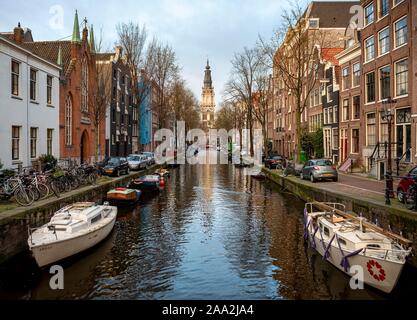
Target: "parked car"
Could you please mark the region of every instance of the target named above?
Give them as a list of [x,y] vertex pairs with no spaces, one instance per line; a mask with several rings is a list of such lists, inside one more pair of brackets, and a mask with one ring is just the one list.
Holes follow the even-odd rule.
[[148,160],[148,164],[150,165],[154,165],[155,163],[155,156],[153,152],[142,152],[142,155],[146,156]]
[[114,157],[110,158],[106,165],[103,169],[103,174],[106,175],[120,176],[122,174],[129,174],[130,168],[129,170],[129,165],[127,159],[124,157]]
[[275,155],[265,160],[265,167],[269,168],[270,169],[282,169],[284,166],[285,168],[285,158],[279,155]]
[[336,168],[329,159],[316,159],[314,160],[309,160],[304,166],[301,171],[300,176],[301,179],[310,179],[310,181],[314,183],[318,180],[323,180],[330,179],[334,181],[334,182],[338,181],[338,173]]
[[127,159],[130,170],[137,170],[146,169],[147,165],[148,165],[149,159],[144,155],[130,155]]
[[416,166],[407,173],[405,177],[401,179],[398,185],[397,190],[397,198],[400,202],[404,202],[404,196],[408,191],[410,187],[410,186],[414,184],[414,180],[413,177],[417,176],[417,166]]

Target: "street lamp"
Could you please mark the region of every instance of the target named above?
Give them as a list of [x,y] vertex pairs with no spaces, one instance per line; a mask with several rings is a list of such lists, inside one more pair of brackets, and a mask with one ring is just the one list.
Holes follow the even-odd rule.
[[388,143],[386,147],[388,154],[387,165],[387,169],[385,177],[386,181],[385,200],[386,206],[391,204],[390,198],[393,194],[393,189],[392,166],[392,156],[391,147],[392,143],[391,138],[391,127],[394,119],[395,109],[395,104],[398,102],[390,97],[389,97],[382,102],[383,108],[381,112],[381,119],[387,122],[388,128]]

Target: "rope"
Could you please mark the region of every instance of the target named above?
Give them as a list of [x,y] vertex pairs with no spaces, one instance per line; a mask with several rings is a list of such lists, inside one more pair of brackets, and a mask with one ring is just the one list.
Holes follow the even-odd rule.
[[340,264],[344,269],[345,272],[348,272],[348,270],[350,267],[350,265],[348,259],[349,258],[358,254],[364,249],[362,248],[349,254],[345,256],[340,244],[338,237],[336,233],[336,238],[338,245],[339,248],[342,255],[342,259]]
[[323,255],[323,260],[327,260],[330,256],[330,247],[332,243],[336,236],[336,234],[334,234],[330,241],[325,249],[325,251]]

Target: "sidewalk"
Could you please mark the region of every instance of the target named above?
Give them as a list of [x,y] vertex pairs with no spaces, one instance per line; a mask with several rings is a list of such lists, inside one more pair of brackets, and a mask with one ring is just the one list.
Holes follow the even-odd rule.
[[[343,186],[352,187],[356,189],[377,194],[385,195],[386,181],[379,181],[374,179],[356,175],[354,174],[348,174],[339,172],[339,180],[336,184]],[[396,191],[398,186],[399,180],[394,180],[394,191]]]

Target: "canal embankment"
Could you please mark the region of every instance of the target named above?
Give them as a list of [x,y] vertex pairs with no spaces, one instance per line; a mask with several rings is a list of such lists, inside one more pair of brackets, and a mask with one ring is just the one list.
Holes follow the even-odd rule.
[[417,268],[417,213],[409,210],[396,200],[393,199],[391,205],[386,205],[384,197],[381,193],[354,187],[338,183],[326,182],[318,182],[314,183],[292,176],[284,177],[280,171],[275,170],[271,170],[264,168],[263,170],[267,178],[275,183],[287,191],[297,196],[302,200],[306,202],[318,201],[321,202],[335,202],[344,204],[347,210],[362,216],[384,228],[389,229],[398,234],[400,234],[413,242],[413,254],[409,262]]
[[53,214],[60,209],[65,206],[75,202],[86,201],[96,201],[104,198],[104,197],[109,190],[119,187],[125,187],[130,180],[148,174],[153,173],[160,165],[156,165],[146,170],[136,172],[132,172],[128,175],[101,181],[94,185],[83,187],[73,191],[61,194],[59,198],[53,197],[37,202],[29,207],[19,207],[9,210],[0,213],[0,265],[14,256],[27,250],[27,246],[28,232],[29,228],[36,228],[48,222]]

